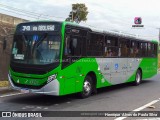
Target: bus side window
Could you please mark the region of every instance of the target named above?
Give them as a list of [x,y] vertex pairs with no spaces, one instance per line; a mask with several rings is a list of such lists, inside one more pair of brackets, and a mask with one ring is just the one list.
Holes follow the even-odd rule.
[[137,53],[136,57],[141,57],[141,51],[140,42],[138,40],[137,45]]
[[139,55],[139,46],[137,41],[135,42],[134,53],[135,57],[138,57]]
[[141,44],[142,51],[142,55],[143,57],[147,57],[147,43],[143,42]]
[[66,56],[75,57],[81,56],[81,37],[77,36],[67,36],[65,40],[66,40],[65,43],[65,54]]
[[73,36],[72,41],[72,52],[73,54],[72,55],[76,57],[78,57],[82,56],[82,38],[79,36]]
[[119,56],[122,57],[128,57],[129,49],[129,40],[122,38],[120,38],[119,43]]
[[151,52],[151,57],[156,57],[157,55],[157,45],[153,43],[151,44],[151,48],[152,54]]
[[70,43],[71,42],[70,37],[69,35],[66,35],[65,42],[65,56],[67,56],[71,54]]
[[130,53],[130,57],[138,57],[140,53],[139,44],[137,41],[131,41]]
[[103,46],[104,42],[104,38],[103,34],[96,33],[92,32],[89,32],[89,39],[87,41],[87,56],[92,56],[93,57],[94,56],[99,57],[103,56],[103,49],[104,51]]
[[71,38],[70,45],[71,55],[74,56],[78,56],[78,54],[76,54],[78,50],[77,51],[78,48],[77,41],[78,43],[77,38],[73,38],[75,37]]
[[148,54],[147,43],[143,44],[146,46],[144,46],[145,48],[145,57],[148,57]]
[[106,36],[105,38],[104,51],[104,56],[107,57],[117,57],[118,55],[118,37],[113,36],[115,37],[111,36]]
[[154,53],[155,57],[157,57],[157,53],[158,45],[156,44],[154,44]]
[[135,57],[134,52],[134,48],[135,44],[132,40],[131,42],[130,49],[130,57]]
[[151,57],[152,57],[152,48],[151,43],[148,43],[148,56]]

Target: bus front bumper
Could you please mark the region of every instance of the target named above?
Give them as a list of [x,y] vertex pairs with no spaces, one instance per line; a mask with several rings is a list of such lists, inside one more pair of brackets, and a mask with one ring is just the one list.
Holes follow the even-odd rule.
[[11,79],[10,75],[8,73],[8,78],[11,85],[11,87],[12,89],[21,91],[24,90],[28,91],[28,93],[35,93],[49,95],[59,96],[59,83],[57,79],[54,80],[42,87],[43,88],[37,89],[33,89],[23,88],[15,86]]

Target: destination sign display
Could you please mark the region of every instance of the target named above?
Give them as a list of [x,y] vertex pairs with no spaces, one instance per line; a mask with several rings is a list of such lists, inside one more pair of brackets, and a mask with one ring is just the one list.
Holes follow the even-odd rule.
[[54,31],[55,30],[55,26],[53,25],[42,25],[32,26],[26,25],[28,26],[22,26],[21,30],[24,31]]
[[58,31],[60,27],[58,26],[60,25],[54,24],[49,24],[45,23],[47,24],[23,24],[19,25],[18,29],[17,30],[17,31],[24,32],[33,32],[36,31],[34,32],[39,31]]

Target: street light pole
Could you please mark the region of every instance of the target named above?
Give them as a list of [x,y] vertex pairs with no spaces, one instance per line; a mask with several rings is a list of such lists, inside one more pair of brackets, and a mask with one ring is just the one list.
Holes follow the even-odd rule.
[[[159,30],[159,41],[158,50],[159,50],[160,44],[160,28],[156,28]],[[159,52],[160,52],[160,51],[159,51]]]
[[159,30],[159,45],[160,43],[160,28],[158,28]]
[[72,9],[72,23],[73,21],[73,7]]
[[76,13],[76,10],[73,9],[73,5],[72,7],[72,22],[74,22],[74,13]]
[[156,28],[159,30],[159,44],[160,42],[160,28]]
[[[79,12],[79,8],[75,9],[74,10],[72,6],[72,18],[71,19],[73,23],[75,21],[76,23],[75,17],[77,20],[76,16]],[[74,17],[74,15],[75,15],[75,16]]]

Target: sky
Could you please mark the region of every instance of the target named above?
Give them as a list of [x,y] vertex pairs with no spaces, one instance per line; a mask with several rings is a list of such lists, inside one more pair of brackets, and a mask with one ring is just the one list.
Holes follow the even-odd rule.
[[[138,37],[145,37],[149,39],[158,39],[159,32],[157,28],[160,28],[160,0],[1,0],[0,3],[0,13],[2,13],[30,20],[43,19],[48,18],[52,20],[64,21],[68,16],[68,15],[71,10],[71,8],[72,4],[79,3],[85,3],[85,4],[88,8],[89,13],[87,17],[89,19],[85,22],[82,22],[81,24],[92,27],[96,29],[108,31],[108,30],[117,31],[122,34],[123,33],[135,34]],[[36,18],[35,15],[26,14],[14,11],[4,7],[4,5],[5,5],[20,9],[20,11],[24,10],[25,11],[29,11],[30,13],[34,12],[38,14]],[[136,17],[140,17],[142,18],[142,22],[143,28],[133,28],[132,25],[134,25],[134,18]],[[43,16],[46,15],[48,16]]]

